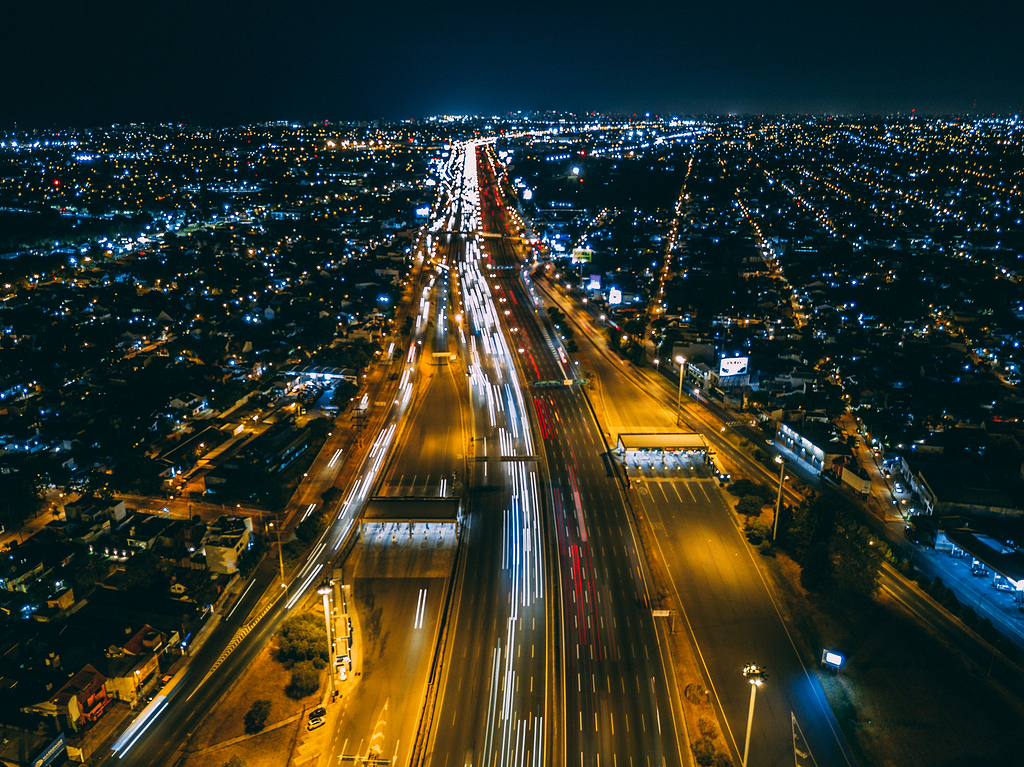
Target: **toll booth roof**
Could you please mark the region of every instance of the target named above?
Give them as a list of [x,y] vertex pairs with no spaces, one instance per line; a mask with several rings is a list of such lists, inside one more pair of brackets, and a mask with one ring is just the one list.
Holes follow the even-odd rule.
[[363,522],[457,522],[461,500],[454,498],[422,497],[405,496],[403,497],[373,497],[367,502],[362,518]]
[[620,451],[639,450],[657,450],[678,451],[687,450],[704,451],[709,448],[703,436],[697,433],[630,433],[618,435],[617,446]]

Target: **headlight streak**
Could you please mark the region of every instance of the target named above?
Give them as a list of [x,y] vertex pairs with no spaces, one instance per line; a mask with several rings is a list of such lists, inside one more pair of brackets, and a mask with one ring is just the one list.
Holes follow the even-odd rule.
[[[545,746],[544,718],[533,712],[519,713],[518,643],[533,641],[521,632],[532,631],[529,616],[520,621],[520,610],[538,610],[537,601],[544,598],[543,553],[541,549],[540,497],[536,472],[531,463],[514,459],[519,455],[532,455],[533,446],[528,415],[509,349],[502,333],[492,287],[481,272],[480,259],[487,260],[476,239],[469,241],[456,267],[460,276],[469,345],[467,369],[470,387],[481,407],[486,404],[492,435],[497,432],[498,454],[503,460],[501,468],[511,490],[503,516],[501,554],[501,569],[508,574],[509,603],[505,636],[493,650],[483,749],[479,763],[541,767]],[[474,232],[480,224],[476,164],[476,147],[486,142],[472,142],[453,150],[452,166],[464,184],[461,203],[465,207],[459,230]],[[487,457],[487,436],[477,440],[482,455]],[[483,472],[487,476],[488,462],[484,461]]]

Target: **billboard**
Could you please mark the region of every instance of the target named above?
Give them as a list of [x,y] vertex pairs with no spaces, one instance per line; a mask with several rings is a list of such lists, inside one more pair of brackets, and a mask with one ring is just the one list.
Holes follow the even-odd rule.
[[589,291],[601,291],[601,275],[597,274],[591,274],[589,277],[589,281],[586,288]]
[[66,749],[66,740],[65,735],[62,731],[54,741],[53,741],[39,754],[32,760],[32,767],[46,767],[64,754]]
[[720,363],[719,377],[724,377],[747,374],[748,372],[748,357],[735,357],[731,358],[723,358]]
[[571,257],[571,262],[575,263],[592,262],[593,250],[584,248],[574,248]]
[[621,304],[622,300],[622,293],[619,289],[612,287],[614,288],[610,288],[609,293],[608,301],[609,305],[616,305]]

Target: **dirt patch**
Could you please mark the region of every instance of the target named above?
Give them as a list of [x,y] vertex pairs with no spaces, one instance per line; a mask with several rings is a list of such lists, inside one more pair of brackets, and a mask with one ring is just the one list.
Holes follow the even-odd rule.
[[[1020,705],[1010,700],[920,625],[898,602],[882,592],[869,602],[837,602],[808,593],[799,584],[799,567],[784,555],[763,560],[782,609],[794,629],[792,633],[806,664],[818,679],[859,764],[886,767],[955,767],[982,764],[1020,764],[1019,730],[1021,715]],[[822,646],[841,649],[847,660],[842,672],[835,675],[817,669]]]
[[291,758],[292,745],[296,737],[297,728],[303,723],[299,721],[259,734],[236,743],[198,753],[190,753],[181,767],[222,767],[235,755],[245,761],[247,767],[287,767]]
[[[239,681],[208,715],[189,743],[188,751],[194,753],[244,735],[244,718],[254,700],[261,698],[271,701],[271,707],[266,726],[271,728],[275,723],[302,712],[303,708],[315,707],[319,701],[319,694],[313,695],[301,700],[291,700],[283,692],[290,679],[290,674],[276,659],[277,641],[276,636],[261,652]],[[248,767],[257,767],[251,761]]]

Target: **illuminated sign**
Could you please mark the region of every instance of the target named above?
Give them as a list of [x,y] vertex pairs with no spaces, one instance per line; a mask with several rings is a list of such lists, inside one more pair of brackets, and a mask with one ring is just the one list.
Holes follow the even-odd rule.
[[572,263],[591,262],[593,254],[593,250],[582,248],[576,248],[572,251],[572,255],[571,259]]
[[63,755],[66,749],[66,741],[65,734],[62,732],[33,760],[32,767],[47,767],[59,757]]
[[735,357],[733,358],[723,358],[720,363],[719,377],[725,377],[746,374],[748,373],[748,357]]
[[599,291],[601,288],[601,276],[599,275],[593,274],[589,276],[589,281],[586,289],[589,291]]
[[619,289],[615,288],[611,288],[609,291],[609,295],[608,300],[609,305],[616,305],[621,304],[622,300],[622,293]]
[[836,652],[828,650],[824,650],[822,656],[822,664],[830,667],[834,669],[839,669],[843,663],[844,659],[842,655]]
[[430,211],[430,206],[423,206],[415,209],[415,214],[417,218],[425,218],[429,217]]

